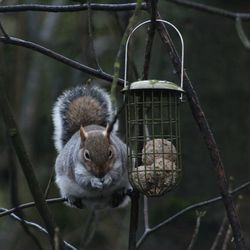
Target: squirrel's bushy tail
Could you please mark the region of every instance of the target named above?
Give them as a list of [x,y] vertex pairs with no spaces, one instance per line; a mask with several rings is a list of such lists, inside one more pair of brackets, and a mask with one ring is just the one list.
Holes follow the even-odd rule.
[[53,108],[52,114],[54,127],[54,140],[55,146],[58,152],[62,151],[61,150],[74,133],[80,129],[80,126],[85,126],[93,124],[102,126],[106,127],[105,126],[112,121],[114,111],[113,110],[110,98],[106,91],[98,87],[92,86],[78,86],[64,92],[57,100]]

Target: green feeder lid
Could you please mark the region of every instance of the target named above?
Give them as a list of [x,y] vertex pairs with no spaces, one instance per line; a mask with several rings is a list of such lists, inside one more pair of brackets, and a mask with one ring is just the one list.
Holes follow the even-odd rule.
[[162,90],[160,89],[172,90],[182,92],[184,92],[184,90],[176,84],[168,81],[158,80],[142,80],[144,81],[139,81],[133,82],[130,84],[130,88],[128,86],[124,87],[122,91],[127,91],[128,89],[129,88],[130,90],[151,89],[155,89]]

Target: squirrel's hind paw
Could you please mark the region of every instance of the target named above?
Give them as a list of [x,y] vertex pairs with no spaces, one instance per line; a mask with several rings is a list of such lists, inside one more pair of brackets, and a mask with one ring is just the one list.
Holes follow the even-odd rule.
[[83,202],[82,204],[82,200],[81,198],[77,198],[70,196],[72,197],[68,197],[65,199],[67,199],[66,203],[71,207],[80,208],[78,209],[83,209],[84,207]]
[[112,208],[123,207],[124,202],[126,203],[125,205],[129,202],[126,202],[124,201],[128,199],[127,193],[126,195],[127,191],[125,188],[124,188],[117,190],[113,193],[111,197],[110,204]]

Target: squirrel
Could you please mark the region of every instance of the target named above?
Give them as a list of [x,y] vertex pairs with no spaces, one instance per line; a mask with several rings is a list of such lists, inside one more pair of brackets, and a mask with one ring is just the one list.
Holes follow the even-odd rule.
[[123,206],[128,201],[127,191],[131,189],[128,179],[127,170],[127,151],[126,146],[123,142],[117,135],[114,127],[114,110],[112,106],[110,97],[106,91],[96,86],[78,86],[64,92],[57,100],[54,105],[52,115],[54,127],[54,141],[55,147],[58,152],[55,164],[55,181],[60,191],[62,197],[66,198],[68,204],[74,207],[82,208],[87,207],[93,209],[111,208]]

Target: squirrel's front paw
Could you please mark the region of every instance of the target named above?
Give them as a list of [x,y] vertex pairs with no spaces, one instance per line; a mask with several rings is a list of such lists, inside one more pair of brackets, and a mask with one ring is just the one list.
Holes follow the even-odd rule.
[[93,177],[95,178],[91,178],[90,183],[91,183],[91,187],[94,188],[99,189],[103,189],[103,182],[98,178]]
[[103,185],[106,187],[111,185],[112,181],[112,177],[110,175],[106,175],[103,179]]

